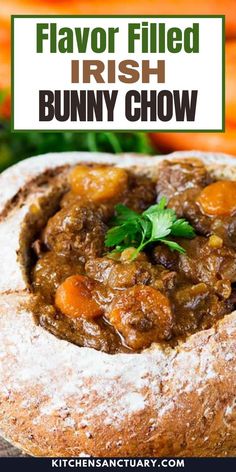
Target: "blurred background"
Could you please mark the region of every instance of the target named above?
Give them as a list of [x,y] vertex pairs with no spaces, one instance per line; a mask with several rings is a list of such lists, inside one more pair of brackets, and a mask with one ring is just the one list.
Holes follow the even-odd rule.
[[[195,3],[188,0],[145,0],[145,2],[136,0],[52,0],[0,0],[0,171],[24,158],[34,155],[54,151],[104,151],[116,153],[125,152],[135,152],[148,154],[165,153],[177,150],[198,150],[223,152],[236,155],[236,7],[235,0],[199,0]],[[226,131],[222,133],[135,133],[91,132],[75,133],[77,132],[51,133],[36,132],[10,133],[10,104],[11,100],[10,83],[10,18],[11,14],[45,14],[112,15],[133,14],[138,15],[179,14],[209,14],[213,15],[222,14],[226,15]]]

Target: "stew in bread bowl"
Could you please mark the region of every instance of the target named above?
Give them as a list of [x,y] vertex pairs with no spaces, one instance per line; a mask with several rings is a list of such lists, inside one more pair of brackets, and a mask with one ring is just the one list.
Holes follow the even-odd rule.
[[7,171],[1,177],[2,181],[0,237],[1,241],[0,330],[2,373],[0,378],[1,418],[0,427],[3,434],[31,454],[68,456],[81,454],[113,456],[159,456],[234,455],[236,446],[235,425],[235,385],[236,328],[234,311],[236,302],[236,175],[234,159],[225,156],[189,153],[153,158],[129,156],[119,157],[73,153],[30,159]]

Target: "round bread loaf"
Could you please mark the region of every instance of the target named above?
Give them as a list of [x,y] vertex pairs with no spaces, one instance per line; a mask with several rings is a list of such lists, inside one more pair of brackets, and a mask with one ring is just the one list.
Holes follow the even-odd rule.
[[[83,347],[79,347],[57,338],[36,324],[33,315],[26,306],[31,295],[27,274],[29,251],[33,231],[43,225],[56,206],[69,168],[78,163],[102,163],[132,168],[139,173],[149,175],[158,175],[158,166],[163,159],[175,159],[195,157],[203,160],[212,174],[229,179],[236,179],[236,160],[228,156],[195,152],[177,153],[168,156],[140,157],[133,155],[115,156],[106,154],[73,153],[43,155],[26,160],[7,170],[0,176],[0,361],[0,435],[33,456],[77,456],[81,455],[106,456],[236,456],[236,312],[226,316],[212,328],[198,332],[174,348],[164,348],[157,343],[141,353],[112,355]],[[36,205],[40,210],[34,220],[31,205]]]

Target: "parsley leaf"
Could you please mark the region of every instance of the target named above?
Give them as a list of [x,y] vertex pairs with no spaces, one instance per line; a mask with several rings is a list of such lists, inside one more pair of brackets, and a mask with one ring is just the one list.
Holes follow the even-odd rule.
[[123,241],[127,238],[130,239],[130,236],[134,236],[135,235],[138,228],[137,227],[136,223],[128,222],[111,228],[107,233],[105,239],[105,245],[109,247],[109,246],[113,246],[118,244]]
[[195,236],[195,232],[193,227],[189,224],[189,222],[182,218],[173,222],[173,224],[171,228],[171,235],[178,237],[190,238],[190,239],[194,237]]
[[152,224],[152,231],[151,236],[153,240],[158,239],[160,239],[170,234],[172,225],[173,223],[173,219],[174,219],[172,211],[173,210],[157,210],[156,213],[152,213],[147,215],[150,220]]
[[172,250],[176,250],[181,253],[185,253],[185,249],[177,243],[174,241],[162,239],[162,240],[159,241],[163,243],[166,245]]
[[127,223],[127,219],[130,223],[131,221],[135,221],[135,222],[139,220],[139,215],[134,211],[129,208],[125,205],[121,204],[117,204],[115,208],[116,210],[116,214],[112,221],[114,224],[118,224]]
[[136,213],[125,205],[121,204],[116,205],[115,210],[115,215],[111,222],[114,226],[108,230],[105,239],[105,247],[114,247],[112,254],[120,252],[131,246],[137,249],[132,256],[132,260],[149,244],[158,242],[167,245],[171,250],[175,250],[181,253],[185,253],[185,249],[176,242],[170,239],[170,236],[186,238],[193,238],[195,234],[194,228],[183,218],[177,219],[177,215],[173,209],[166,208],[167,201],[163,196],[159,203],[151,206],[141,214]]
[[144,219],[140,219],[140,224],[142,228],[142,240],[146,239],[144,238],[149,239],[151,236],[152,230],[152,226],[151,221],[148,220],[143,218]]
[[167,199],[164,197],[162,197],[159,203],[155,204],[151,206],[146,210],[143,213],[143,215],[148,215],[152,213],[154,213],[160,210],[164,210],[167,204]]

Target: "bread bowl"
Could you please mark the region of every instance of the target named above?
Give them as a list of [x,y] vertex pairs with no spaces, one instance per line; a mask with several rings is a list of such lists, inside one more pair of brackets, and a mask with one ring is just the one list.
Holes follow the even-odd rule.
[[157,157],[117,156],[102,154],[76,153],[49,154],[26,160],[4,172],[0,178],[0,206],[1,212],[0,235],[0,262],[1,266],[0,283],[0,429],[1,435],[31,455],[40,456],[77,456],[81,455],[104,456],[236,456],[236,312],[225,314],[209,328],[197,330],[174,344],[156,342],[140,351],[111,353],[74,344],[58,338],[36,322],[31,309],[32,288],[29,280],[30,254],[29,249],[36,238],[36,232],[46,225],[48,218],[58,210],[58,199],[65,190],[65,183],[70,168],[80,163],[112,165],[130,169],[136,173],[154,178],[158,174],[161,163],[166,159],[173,162],[190,158],[197,158],[204,163],[212,176],[217,179],[234,179],[236,174],[236,161],[229,156],[189,152]]

